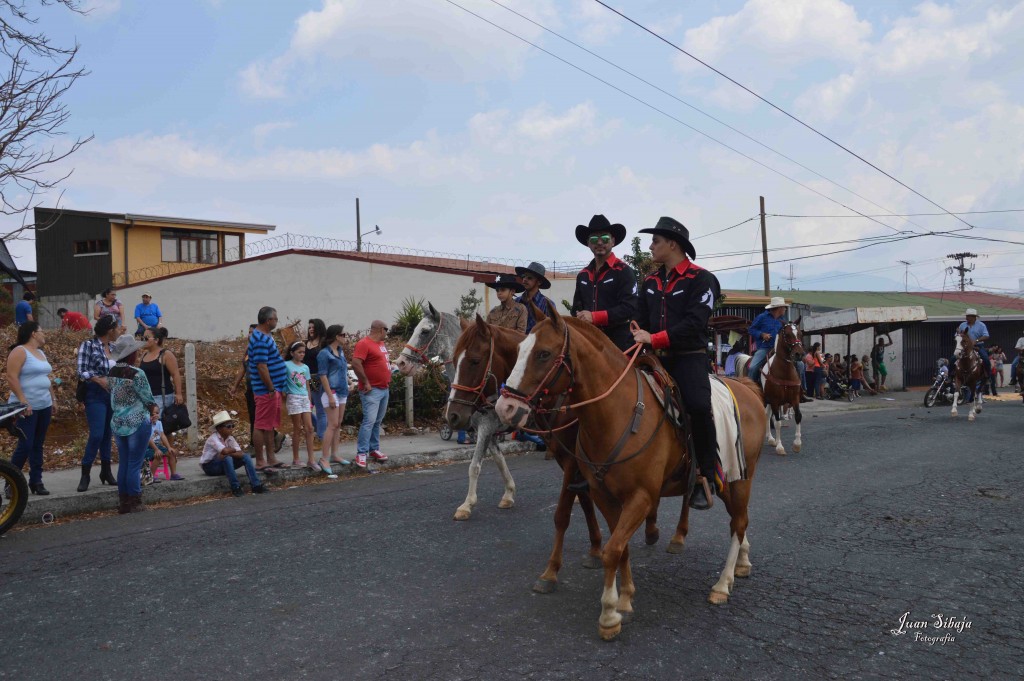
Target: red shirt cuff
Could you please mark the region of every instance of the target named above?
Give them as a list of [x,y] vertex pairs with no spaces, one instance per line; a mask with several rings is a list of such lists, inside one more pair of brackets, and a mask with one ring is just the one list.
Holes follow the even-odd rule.
[[593,324],[597,326],[607,326],[608,322],[608,311],[592,311],[592,316]]
[[651,335],[652,348],[657,349],[666,349],[670,347],[670,343],[667,331],[662,331]]

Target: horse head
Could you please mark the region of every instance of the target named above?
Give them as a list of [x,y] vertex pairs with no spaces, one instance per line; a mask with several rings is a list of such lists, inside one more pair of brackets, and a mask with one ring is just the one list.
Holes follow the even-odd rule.
[[438,356],[445,362],[451,362],[454,342],[460,331],[459,326],[454,323],[453,315],[439,312],[430,302],[424,316],[415,328],[398,359],[396,365],[402,374],[408,376],[429,363],[431,357]]
[[798,353],[800,356],[807,354],[802,345],[801,333],[795,322],[789,322],[784,324],[777,337],[777,341],[776,354],[780,353],[786,357],[792,357]]
[[530,301],[535,318],[540,319],[531,332],[519,345],[517,359],[495,406],[496,413],[505,424],[521,427],[525,426],[531,411],[548,403],[571,390],[574,379],[569,352],[569,328],[554,306],[549,306],[547,317]]
[[958,331],[954,333],[955,349],[953,353],[954,358],[959,359],[965,351],[965,347],[970,341],[969,337],[966,332]]
[[445,416],[451,428],[465,429],[469,424],[473,414],[486,406],[490,397],[497,393],[515,361],[516,348],[523,335],[516,331],[488,325],[478,313],[474,322],[466,324],[454,347],[454,376]]

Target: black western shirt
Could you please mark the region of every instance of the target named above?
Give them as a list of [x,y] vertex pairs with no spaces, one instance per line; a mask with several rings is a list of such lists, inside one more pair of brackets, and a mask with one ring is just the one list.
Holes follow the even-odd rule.
[[638,324],[652,334],[652,346],[656,349],[678,352],[706,350],[709,339],[708,324],[716,302],[721,296],[720,284],[713,274],[687,259],[669,271],[663,266],[644,280],[640,296]]
[[626,263],[611,253],[598,272],[594,259],[577,276],[572,308],[573,313],[585,310],[591,312],[594,325],[600,328],[623,350],[633,344],[629,323],[636,318],[639,304],[637,292],[638,288],[634,272]]

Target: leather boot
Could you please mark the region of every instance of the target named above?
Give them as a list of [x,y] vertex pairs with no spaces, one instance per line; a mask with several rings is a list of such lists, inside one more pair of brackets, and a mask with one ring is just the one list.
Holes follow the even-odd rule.
[[147,510],[146,506],[143,503],[141,494],[137,495],[133,495],[129,496],[130,504],[129,512],[132,513],[143,512]]
[[81,467],[81,477],[80,482],[77,488],[77,492],[84,492],[88,490],[91,478],[90,477],[91,465],[87,465],[83,464]]
[[117,482],[111,471],[111,461],[101,461],[101,471],[99,476],[101,483],[116,486]]
[[126,514],[130,512],[130,499],[129,495],[119,493],[119,499],[118,514]]

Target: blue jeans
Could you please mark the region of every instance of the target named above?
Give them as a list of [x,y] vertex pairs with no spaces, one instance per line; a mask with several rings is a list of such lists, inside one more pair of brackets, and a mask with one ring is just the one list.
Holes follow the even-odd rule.
[[30,484],[40,484],[43,468],[43,446],[52,415],[52,407],[39,410],[34,410],[31,416],[21,416],[18,421],[18,425],[25,434],[25,438],[19,440],[10,462],[20,470],[28,460],[30,472],[29,479]]
[[357,454],[366,454],[371,451],[379,451],[380,444],[379,439],[380,426],[387,409],[389,398],[389,388],[372,388],[368,393],[360,393],[362,409],[362,422],[358,433],[357,444]]
[[539,436],[535,434],[525,432],[526,431],[521,431],[517,431],[516,438],[521,441],[526,441],[531,442],[535,444],[546,445],[545,441]]
[[84,403],[89,433],[82,459],[82,466],[92,466],[98,452],[102,461],[111,462],[112,433],[111,428],[112,409],[109,393],[91,381],[87,383],[86,399]]
[[241,486],[235,470],[244,466],[251,486],[255,488],[262,484],[258,476],[252,459],[249,454],[245,454],[239,459],[226,455],[221,461],[212,461],[204,463],[201,466],[205,474],[209,476],[216,476],[225,475],[228,479],[232,489],[240,489]]
[[315,413],[313,420],[314,428],[318,439],[322,442],[327,425],[327,415],[322,403],[323,388],[321,388],[311,390]]
[[135,432],[127,436],[117,435],[117,440],[119,455],[119,465],[117,474],[118,490],[120,494],[135,496],[141,494],[141,482],[140,478],[141,470],[152,434],[152,423],[147,419]]
[[813,388],[816,397],[823,395],[825,382],[825,378],[824,369],[821,367],[815,367],[813,374]]
[[805,367],[805,363],[802,361],[795,361],[794,364],[797,370],[801,382],[801,386],[804,393],[807,394],[808,390]]
[[1020,361],[1020,354],[1012,360],[1011,369],[1011,384],[1015,383],[1017,379],[1017,371],[1018,365]]
[[748,370],[748,377],[754,381],[759,383],[759,374],[762,367],[766,361],[768,350],[764,348],[759,348],[752,357]]

